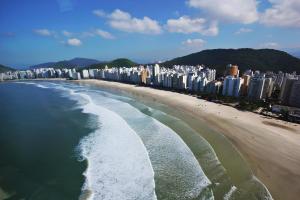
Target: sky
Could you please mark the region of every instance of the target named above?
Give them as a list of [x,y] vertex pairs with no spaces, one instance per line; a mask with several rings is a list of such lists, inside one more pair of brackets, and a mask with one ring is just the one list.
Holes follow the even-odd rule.
[[290,52],[300,52],[300,0],[150,0],[39,0],[0,0],[0,63],[9,66],[27,66],[45,62],[71,59],[75,57],[91,58],[103,61],[107,61],[119,58],[128,58],[140,63],[163,61],[206,49],[223,48],[271,48],[283,50]]

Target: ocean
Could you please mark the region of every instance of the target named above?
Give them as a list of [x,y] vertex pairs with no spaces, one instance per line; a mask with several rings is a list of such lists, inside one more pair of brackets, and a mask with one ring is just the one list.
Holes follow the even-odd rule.
[[237,152],[223,148],[225,154],[230,154],[230,158],[225,161],[220,161],[210,143],[205,139],[206,135],[218,137],[228,145],[227,141],[204,125],[198,130],[194,130],[175,116],[165,107],[156,103],[145,103],[130,95],[86,84],[79,84],[63,81],[25,81],[0,83],[0,199],[29,199],[36,200],[59,199],[142,200],[168,199],[172,200],[197,199],[273,199],[268,191],[252,174],[250,169]]

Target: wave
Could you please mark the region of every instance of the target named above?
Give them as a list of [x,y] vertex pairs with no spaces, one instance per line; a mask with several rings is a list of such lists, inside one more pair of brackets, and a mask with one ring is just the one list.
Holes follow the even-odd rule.
[[203,199],[213,199],[213,195],[209,187],[211,183],[204,173],[202,169],[191,150],[177,134],[177,133],[157,120],[144,114],[134,107],[127,103],[115,99],[111,99],[111,96],[104,97],[97,93],[88,91],[87,93],[94,99],[96,104],[100,104],[104,107],[117,113],[125,120],[140,137],[148,150],[151,162],[155,172],[156,192],[159,199],[192,199],[206,197]]
[[[145,106],[147,110],[145,113],[149,112],[149,116],[145,114],[135,106],[135,100],[130,98],[117,95],[101,90],[93,89],[87,86],[83,86],[65,83],[54,83],[44,82],[43,86],[63,91],[61,94],[76,101],[80,107],[84,112],[97,116],[99,129],[82,139],[79,145],[82,158],[88,162],[88,166],[84,174],[86,178],[82,193],[81,199],[198,199],[214,200],[214,195],[212,191],[216,192],[216,198],[233,199],[241,197],[247,197],[250,193],[257,194],[267,199],[272,199],[271,195],[267,189],[256,177],[236,187],[225,173],[225,169],[219,170],[210,178],[215,181],[221,181],[221,184],[211,182],[204,173],[199,163],[190,149],[177,133],[157,120],[150,116],[157,111]],[[210,145],[213,155],[206,155],[215,158],[202,165],[210,168],[214,168],[222,166]],[[220,192],[221,188],[226,188],[224,191]]]
[[[70,98],[80,101],[83,105],[83,112],[97,115],[100,119],[101,125],[97,131],[84,138],[80,144],[82,150],[82,154],[88,161],[89,165],[86,174],[87,180],[84,187],[84,193],[95,193],[95,188],[91,188],[90,181],[94,173],[90,163],[94,160],[90,156],[101,150],[88,148],[95,146],[104,146],[101,151],[104,149],[109,150],[109,147],[105,147],[106,141],[100,136],[104,131],[106,136],[111,134],[110,143],[115,143],[122,134],[117,133],[125,127],[131,128],[133,132],[139,139],[141,144],[145,145],[147,154],[146,156],[150,161],[154,171],[155,187],[156,194],[158,198],[179,199],[190,199],[199,198],[204,196],[213,199],[212,190],[208,187],[211,183],[204,173],[201,167],[192,152],[184,142],[174,131],[158,121],[142,113],[138,110],[127,103],[120,101],[118,96],[102,91],[83,88],[76,85],[64,84],[52,85],[57,89],[67,91],[71,94]],[[121,168],[115,163],[110,163],[110,166],[118,167],[112,170],[117,172]],[[87,102],[83,102],[75,96],[78,95],[82,97]],[[115,128],[110,128],[121,125],[120,121],[125,122],[122,126]],[[99,152],[97,156],[99,160],[103,155]],[[123,152],[119,152],[119,154],[114,156],[121,156]],[[94,141],[99,141],[99,144],[95,145]],[[109,192],[102,189],[103,194]],[[113,116],[108,121],[107,116]],[[111,173],[118,177],[118,174],[110,172]],[[132,146],[128,141],[127,146]],[[109,163],[106,159],[103,163]]]
[[154,174],[148,154],[141,140],[122,118],[101,106],[95,105],[88,95],[80,93],[73,93],[79,95],[89,102],[83,106],[83,112],[93,114],[98,116],[100,125],[98,130],[82,139],[80,143],[81,154],[88,162],[88,167],[85,173],[86,179],[83,190],[93,192],[88,199],[118,200],[119,199],[156,199],[155,191]]
[[46,89],[50,88],[46,86],[45,85],[33,82],[16,82],[14,83],[21,84],[34,85],[34,86],[45,89]]
[[228,200],[231,199],[232,194],[237,190],[237,187],[236,186],[232,186],[228,192],[228,194],[227,192],[224,196],[224,200]]

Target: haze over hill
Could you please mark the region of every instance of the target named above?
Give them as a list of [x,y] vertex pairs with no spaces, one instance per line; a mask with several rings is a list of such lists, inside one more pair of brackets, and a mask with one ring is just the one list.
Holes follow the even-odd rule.
[[[300,59],[282,51],[271,49],[257,49],[244,48],[240,49],[217,49],[205,50],[195,53],[180,57],[161,63],[161,66],[171,67],[173,65],[196,65],[203,64],[208,67],[215,68],[220,75],[227,64],[237,64],[242,72],[248,69],[264,71],[272,71],[276,72],[280,71],[287,72],[291,72],[295,71],[300,74]],[[131,67],[138,64],[137,63],[126,58],[119,58],[112,61],[101,61],[93,59],[83,58],[72,58],[74,59],[55,62],[48,62],[31,66],[28,68],[32,69],[35,68],[48,67],[61,68],[65,67],[70,68],[104,68],[105,66],[112,67]],[[11,68],[0,65],[0,72],[8,71]]]
[[35,65],[28,67],[31,69],[36,68],[49,67],[62,68],[60,67],[75,68],[81,68],[94,64],[99,63],[103,63],[103,62],[93,59],[85,58],[81,58],[77,57],[70,60],[67,60],[55,62],[48,62]]
[[264,71],[272,71],[277,72],[280,70],[284,72],[291,72],[295,71],[300,72],[300,59],[293,56],[283,51],[276,50],[272,49],[257,49],[244,48],[240,49],[216,49],[206,50],[181,57],[176,58],[165,62],[161,65],[170,66],[175,64],[180,65],[194,65],[203,64],[209,67],[214,68],[219,72],[223,71],[227,64],[237,64],[240,70],[244,71],[248,69]]
[[5,66],[0,64],[0,73],[1,73],[9,71],[13,71],[16,70],[10,67]]
[[131,67],[137,65],[137,63],[126,58],[119,58],[117,59],[116,59],[112,61],[105,63],[101,63],[93,64],[87,67],[88,68],[96,68],[100,69],[106,67],[104,66],[113,67]]

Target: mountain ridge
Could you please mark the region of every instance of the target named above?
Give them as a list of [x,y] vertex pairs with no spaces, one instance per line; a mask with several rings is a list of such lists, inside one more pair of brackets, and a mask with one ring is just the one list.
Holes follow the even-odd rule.
[[15,71],[15,69],[10,67],[6,66],[0,64],[0,73],[3,73],[9,71]]
[[110,67],[108,68],[115,67],[132,67],[138,64],[133,61],[129,59],[125,58],[118,58],[109,62],[103,63],[94,64],[87,67],[88,68],[96,68],[101,69],[105,67],[106,66]]
[[86,67],[93,64],[100,63],[104,63],[100,61],[95,59],[83,58],[79,57],[75,57],[75,58],[69,60],[65,60],[54,62],[50,62],[42,63],[35,65],[29,66],[29,69],[32,69],[45,67],[45,68],[49,67],[60,68],[64,67],[69,68],[81,68]]
[[291,55],[286,52],[278,50],[272,49],[259,49],[243,48],[239,49],[211,49],[205,50],[187,55],[186,56],[178,57],[161,64],[164,66],[170,67],[175,64],[180,65],[196,65],[203,64],[209,67],[215,68],[219,74],[224,71],[227,64],[237,64],[240,70],[244,71],[248,69],[264,71],[271,71],[278,72],[276,71],[291,72],[296,71],[298,74],[300,71],[300,59]]

